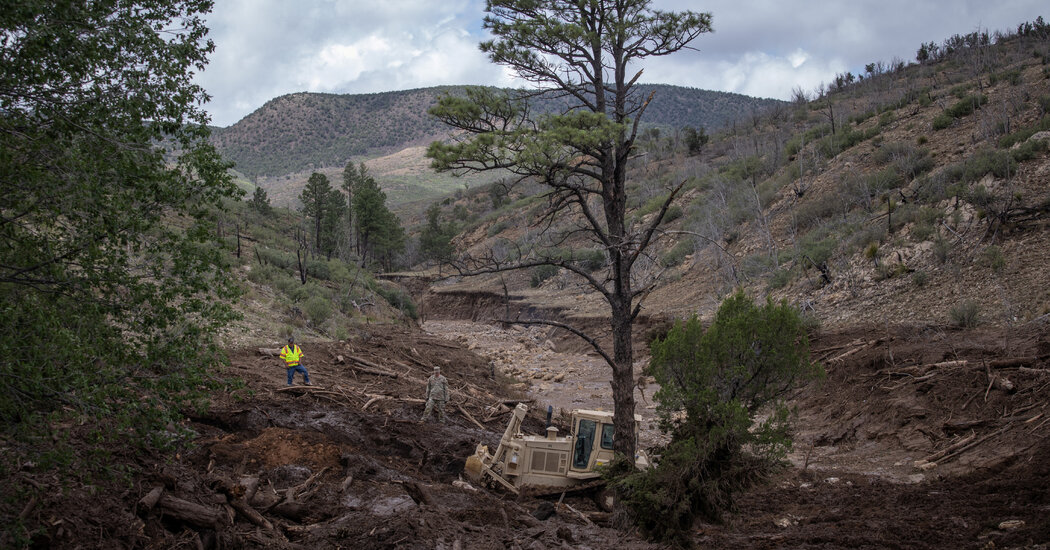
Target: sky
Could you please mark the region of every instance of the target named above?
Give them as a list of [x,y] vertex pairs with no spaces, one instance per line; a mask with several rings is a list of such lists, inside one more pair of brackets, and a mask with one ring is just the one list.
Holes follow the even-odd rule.
[[[218,0],[207,20],[216,49],[206,70],[194,77],[212,98],[206,107],[215,126],[230,126],[275,97],[294,92],[371,93],[445,85],[475,84],[513,87],[522,85],[503,67],[491,63],[477,45],[488,37],[482,26],[485,0]],[[843,72],[861,73],[869,62],[912,61],[920,44],[978,30],[1008,30],[1041,15],[1050,20],[1050,10],[1042,0],[652,0],[652,8],[675,11],[689,10],[711,13],[714,32],[699,36],[691,45],[694,49],[643,61],[641,82],[667,84],[788,100],[796,88],[809,92]]]

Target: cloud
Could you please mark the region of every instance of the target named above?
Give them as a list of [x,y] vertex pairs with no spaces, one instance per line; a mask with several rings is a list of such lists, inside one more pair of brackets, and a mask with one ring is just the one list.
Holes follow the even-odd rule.
[[[221,0],[208,19],[216,49],[207,70],[195,79],[214,97],[207,107],[217,125],[228,126],[276,96],[294,92],[369,93],[447,84],[515,85],[512,73],[491,63],[476,45],[486,37],[481,25],[484,9],[483,0],[373,0],[365,3],[339,0]],[[950,3],[934,0],[856,0],[852,2],[799,0],[707,0],[653,0],[652,8],[712,12],[714,32],[700,37],[691,45],[697,49],[646,61],[643,80],[786,99],[797,86],[809,91],[843,71],[862,72],[865,64],[876,61],[912,60],[919,44],[978,29],[1011,29],[1021,22],[1035,19],[1046,8],[1040,0],[957,0]]]

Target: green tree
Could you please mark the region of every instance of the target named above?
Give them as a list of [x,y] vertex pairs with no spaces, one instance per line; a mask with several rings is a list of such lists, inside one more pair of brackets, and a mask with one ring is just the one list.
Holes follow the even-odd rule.
[[394,255],[403,251],[405,243],[404,232],[399,220],[385,205],[386,196],[374,178],[366,174],[360,175],[353,189],[353,211],[359,251],[362,257],[381,261],[386,269],[390,268]]
[[273,211],[266,191],[260,187],[256,187],[250,202],[251,207],[261,214],[268,215]]
[[633,474],[620,484],[625,500],[648,536],[672,542],[688,539],[694,519],[702,515],[714,520],[731,505],[733,492],[760,476],[790,448],[789,411],[783,400],[801,382],[821,375],[823,370],[809,359],[808,337],[798,311],[784,303],[767,302],[759,307],[740,291],[724,300],[707,331],[696,317],[675,324],[665,337],[652,342],[649,371],[661,386],[656,396],[661,429],[671,435],[671,442],[657,454],[661,457],[654,469]]
[[302,212],[314,221],[314,247],[316,252],[322,252],[322,230],[325,219],[325,214],[330,204],[330,195],[334,192],[326,175],[314,171],[309,178],[307,183],[299,197],[302,204]]
[[694,156],[699,154],[704,146],[708,143],[709,139],[703,127],[697,129],[691,126],[687,126],[684,130],[685,135],[684,139],[689,156]]
[[455,250],[451,242],[456,233],[456,228],[453,222],[442,223],[440,219],[441,209],[439,205],[433,203],[426,212],[427,222],[420,233],[420,250],[424,259],[439,262],[445,262],[452,258]]
[[330,259],[338,245],[339,237],[342,233],[341,229],[345,229],[343,222],[346,218],[348,209],[346,197],[340,190],[333,188],[329,190],[324,209],[321,237],[321,248],[324,254]]
[[632,329],[643,299],[656,281],[635,272],[635,266],[658,236],[657,228],[682,185],[668,190],[666,201],[646,225],[635,228],[627,220],[626,174],[641,121],[650,98],[639,97],[634,87],[642,72],[628,73],[645,58],[673,54],[710,29],[709,13],[652,11],[649,0],[488,0],[483,26],[494,38],[480,45],[493,62],[506,66],[524,80],[569,101],[561,114],[533,117],[528,104],[529,92],[514,94],[483,88],[468,88],[464,96],[443,96],[430,112],[457,131],[454,141],[431,143],[427,153],[436,169],[460,172],[504,169],[522,178],[535,178],[549,187],[549,202],[540,225],[572,216],[584,221],[589,238],[600,245],[608,257],[608,274],[594,275],[573,259],[537,252],[510,265],[495,254],[481,258],[464,258],[460,266],[464,273],[477,274],[553,264],[575,273],[605,298],[610,310],[612,351],[583,331],[566,323],[541,322],[565,328],[586,340],[611,367],[614,408],[614,443],[617,453],[630,458],[635,454]]
[[353,217],[353,190],[358,181],[362,178],[367,177],[367,172],[364,163],[362,162],[359,169],[352,161],[348,161],[344,168],[343,175],[342,189],[346,196],[347,201],[346,206],[346,227],[351,230],[354,226]]
[[198,395],[210,367],[221,358],[211,336],[233,316],[227,304],[236,294],[208,215],[226,198],[240,198],[221,158],[208,143],[208,116],[200,108],[208,96],[191,80],[213,50],[202,16],[211,9],[211,1],[26,0],[7,4],[0,11],[0,195],[0,297],[1,364],[0,425],[12,430],[33,426],[58,431],[60,415],[107,419],[98,428],[123,423],[120,438],[136,433],[138,442],[150,443],[177,410],[177,404]]

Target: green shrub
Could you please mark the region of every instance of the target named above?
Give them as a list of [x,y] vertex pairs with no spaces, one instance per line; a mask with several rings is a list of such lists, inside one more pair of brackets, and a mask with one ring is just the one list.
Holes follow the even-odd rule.
[[942,112],[935,117],[932,122],[932,128],[935,130],[942,130],[948,128],[954,124],[955,118],[950,116],[946,113]]
[[914,285],[920,288],[925,287],[928,282],[929,278],[927,272],[919,270],[921,271],[915,271],[912,275],[912,280]]
[[602,268],[605,264],[607,259],[605,251],[601,249],[586,249],[575,253],[575,260],[585,269],[592,272]]
[[818,229],[807,233],[801,240],[799,246],[799,251],[800,259],[809,258],[806,261],[818,266],[827,262],[834,253],[840,242],[840,238],[835,235],[830,235],[826,232]]
[[614,484],[631,516],[645,536],[666,543],[692,545],[694,518],[718,519],[724,511],[732,508],[733,494],[766,475],[774,464],[783,459],[790,444],[790,414],[784,400],[800,382],[822,376],[822,368],[809,360],[807,332],[798,311],[784,303],[767,302],[759,307],[741,291],[723,301],[710,327],[705,331],[696,317],[674,325],[665,337],[652,342],[649,371],[661,386],[656,395],[661,430],[671,436],[670,443],[658,451],[659,459],[653,468],[640,472],[619,463]]
[[681,218],[684,212],[680,206],[676,205],[671,205],[668,209],[665,214],[663,221],[663,223],[667,223]]
[[[998,141],[998,146],[1005,149],[1013,146],[1013,145],[1027,141],[1031,136],[1040,131],[1050,130],[1050,116],[1043,116],[1038,122],[1033,125],[1020,129],[1017,131],[1002,137]],[[1050,96],[1043,96],[1049,99]]]
[[1038,98],[1038,104],[1043,114],[1050,114],[1050,95],[1043,95]]
[[305,267],[308,277],[324,280],[331,280],[331,273],[330,262],[324,259],[310,258],[305,261]]
[[864,257],[869,260],[874,260],[879,257],[879,243],[875,242],[872,242],[865,248],[864,253]]
[[965,96],[956,103],[943,111],[948,115],[954,118],[961,118],[970,115],[988,102],[988,97],[982,94]]
[[500,220],[493,224],[487,229],[486,233],[488,237],[493,237],[501,233],[509,228],[510,224],[505,220]]
[[553,265],[539,265],[530,269],[531,275],[530,283],[533,288],[538,287],[545,281],[553,277],[558,274],[560,267]]
[[947,240],[943,238],[937,238],[934,242],[932,249],[934,256],[939,263],[943,264],[947,263],[952,247],[951,243]]
[[931,236],[933,236],[935,232],[935,228],[931,225],[924,223],[918,223],[910,230],[910,235],[915,242],[923,242],[929,240]]
[[393,288],[389,289],[383,286],[378,286],[375,291],[391,305],[413,320],[418,318],[417,306],[408,294],[399,288]]
[[979,304],[971,299],[967,299],[962,302],[951,307],[949,311],[949,319],[953,325],[966,328],[972,328],[978,326],[979,322],[980,310]]
[[964,162],[951,165],[941,172],[940,176],[946,185],[957,182],[966,183],[977,181],[990,173],[1002,180],[1017,173],[1017,162],[1009,151],[983,149],[977,152]]
[[695,247],[693,242],[689,240],[684,240],[679,242],[673,247],[661,256],[660,262],[663,267],[668,268],[676,266],[682,263],[685,258],[694,251]]
[[304,312],[315,326],[320,326],[332,316],[333,309],[330,301],[322,296],[316,295],[307,299],[303,306]]
[[837,194],[823,194],[819,196],[814,195],[810,197],[796,209],[796,221],[800,229],[810,229],[831,218],[843,211],[844,207],[841,197]]
[[774,290],[786,287],[794,278],[794,274],[791,270],[785,269],[776,269],[774,272],[769,282],[769,289]]
[[1023,75],[1020,69],[1005,70],[1003,73],[994,73],[989,76],[989,85],[994,85],[1001,81],[1008,82],[1010,85],[1015,86],[1020,85],[1023,81]]
[[1033,159],[1047,151],[1050,140],[1033,140],[1029,139],[1017,148],[1011,151],[1012,157],[1016,162],[1024,162]]
[[982,253],[982,263],[996,272],[1000,272],[1005,267],[1006,263],[1005,257],[1000,247],[995,245],[987,246]]

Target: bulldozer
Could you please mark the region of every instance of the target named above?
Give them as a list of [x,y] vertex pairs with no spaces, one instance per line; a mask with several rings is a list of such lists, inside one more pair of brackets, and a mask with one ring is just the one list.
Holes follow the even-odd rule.
[[[464,469],[466,476],[475,483],[501,487],[516,495],[526,492],[534,496],[579,490],[601,484],[600,474],[595,468],[613,461],[613,414],[609,412],[577,409],[572,411],[570,433],[564,437],[558,436],[558,429],[550,424],[550,412],[545,436],[522,434],[520,430],[529,408],[524,403],[518,403],[495,452],[491,453],[486,445],[478,444],[474,454],[467,458]],[[644,451],[638,450],[635,457],[635,465],[640,469],[650,468],[650,460]],[[637,437],[641,417],[635,414],[635,432]]]

